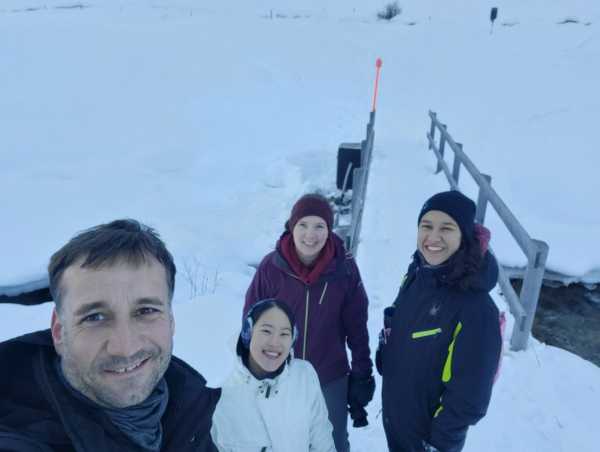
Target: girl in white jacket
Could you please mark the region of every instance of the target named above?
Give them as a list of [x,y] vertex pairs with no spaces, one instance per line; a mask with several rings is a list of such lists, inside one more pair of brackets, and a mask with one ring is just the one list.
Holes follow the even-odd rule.
[[214,442],[220,452],[313,452],[335,452],[331,426],[316,372],[309,362],[290,357],[290,351],[296,336],[294,317],[287,304],[275,299],[268,299],[255,304],[244,320],[237,346],[238,361],[233,372],[223,385],[222,394],[215,411],[211,433]]

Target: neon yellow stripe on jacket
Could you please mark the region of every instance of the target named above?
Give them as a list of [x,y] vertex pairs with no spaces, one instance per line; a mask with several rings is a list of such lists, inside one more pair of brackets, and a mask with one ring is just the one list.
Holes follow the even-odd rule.
[[412,333],[412,338],[415,339],[430,336],[441,333],[443,329],[439,328],[438,328],[427,330],[415,332]]
[[448,350],[448,354],[444,366],[442,376],[442,382],[447,383],[452,377],[452,365],[453,353],[456,339],[462,328],[462,323],[458,322],[453,334],[453,338],[450,344]]

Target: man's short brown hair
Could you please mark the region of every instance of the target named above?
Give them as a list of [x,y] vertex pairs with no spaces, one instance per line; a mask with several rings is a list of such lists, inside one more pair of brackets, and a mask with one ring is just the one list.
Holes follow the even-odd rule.
[[144,263],[150,257],[155,259],[165,267],[170,299],[174,291],[176,268],[172,256],[155,230],[133,219],[120,219],[106,224],[102,224],[83,231],[74,237],[51,257],[48,267],[49,282],[51,294],[59,311],[61,306],[61,292],[60,281],[65,270],[70,266],[80,261],[80,267],[96,269],[122,261],[138,266]]

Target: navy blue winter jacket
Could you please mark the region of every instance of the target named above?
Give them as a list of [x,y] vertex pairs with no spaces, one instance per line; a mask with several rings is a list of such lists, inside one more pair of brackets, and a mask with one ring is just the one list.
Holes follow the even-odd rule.
[[436,267],[424,265],[417,251],[394,304],[390,333],[386,343],[378,350],[383,378],[382,396],[384,426],[390,451],[397,452],[423,451],[423,440],[444,452],[459,452],[463,447],[468,427],[474,424],[485,415],[490,399],[493,382],[501,351],[501,338],[498,310],[488,293],[497,283],[498,268],[495,258],[487,251],[474,285],[466,291],[448,284],[447,278],[452,266],[452,259],[448,264]]
[[[56,355],[49,330],[43,330],[0,343],[0,451],[5,452],[136,452],[141,450],[130,442],[112,423],[102,411],[95,410],[71,394],[60,381],[55,367]],[[161,420],[163,431],[162,452],[217,452],[210,436],[213,412],[220,396],[220,390],[207,388],[203,377],[179,358],[173,357],[164,377],[169,388],[169,402]]]

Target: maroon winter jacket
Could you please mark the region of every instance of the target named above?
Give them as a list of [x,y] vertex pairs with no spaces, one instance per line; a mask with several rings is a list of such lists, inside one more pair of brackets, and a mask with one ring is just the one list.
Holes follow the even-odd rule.
[[346,342],[352,354],[352,372],[362,376],[370,375],[372,370],[367,326],[368,310],[368,299],[364,289],[358,268],[351,254],[346,252],[342,241],[336,234],[330,234],[336,249],[335,256],[322,273],[318,280],[311,285],[307,285],[296,276],[284,258],[278,241],[276,250],[265,256],[258,268],[251,284],[247,291],[244,309],[244,317],[251,306],[261,299],[270,298],[277,298],[289,303],[295,315],[299,334],[294,346],[295,357],[308,360],[315,368],[322,386],[345,375],[350,371],[346,350]]

